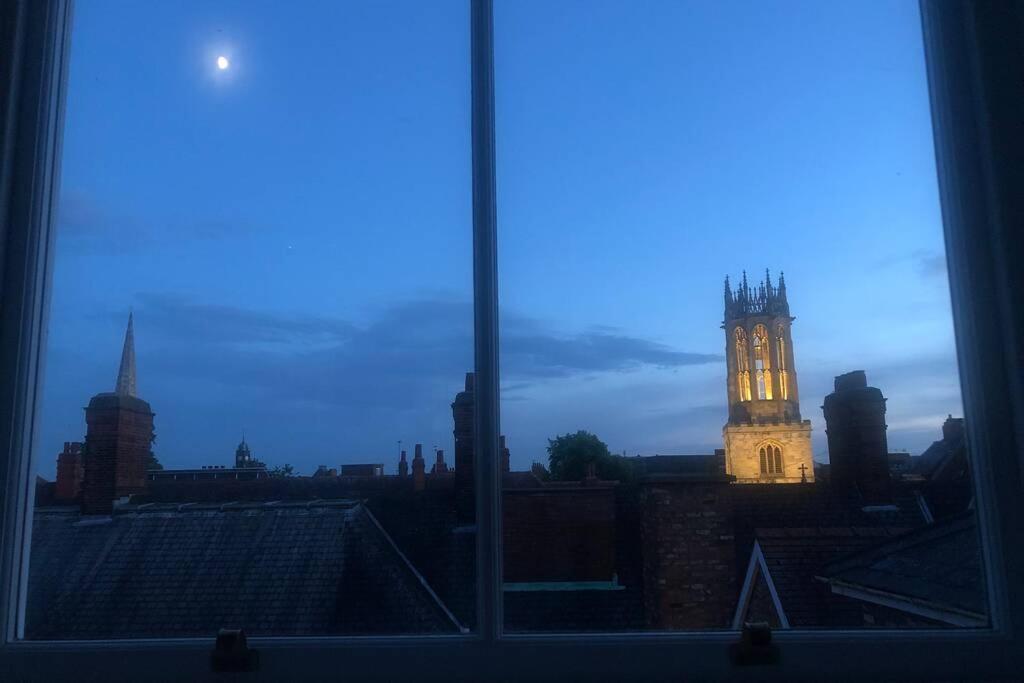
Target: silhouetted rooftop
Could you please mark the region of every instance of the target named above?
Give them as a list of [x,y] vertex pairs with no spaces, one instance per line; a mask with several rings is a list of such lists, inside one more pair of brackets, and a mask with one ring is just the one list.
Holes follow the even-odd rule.
[[151,504],[121,507],[110,517],[81,516],[74,508],[37,508],[34,520],[26,635],[34,639],[115,638],[213,636],[222,627],[244,628],[250,635],[295,635],[379,633],[458,633],[458,624],[362,503],[348,500],[297,503]]

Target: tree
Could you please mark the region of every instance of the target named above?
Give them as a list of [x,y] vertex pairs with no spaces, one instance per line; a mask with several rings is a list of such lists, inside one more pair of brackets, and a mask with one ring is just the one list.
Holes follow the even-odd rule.
[[583,479],[587,472],[587,465],[593,463],[598,479],[627,481],[631,474],[631,468],[624,458],[611,454],[606,444],[595,435],[581,429],[574,434],[559,435],[554,439],[549,439],[548,449],[550,477],[554,480],[570,481]]
[[268,471],[270,477],[290,477],[294,475],[294,468],[289,464],[276,466]]
[[154,429],[150,435],[150,446],[146,461],[146,470],[163,470],[164,468],[153,451],[153,445],[156,441],[156,434]]

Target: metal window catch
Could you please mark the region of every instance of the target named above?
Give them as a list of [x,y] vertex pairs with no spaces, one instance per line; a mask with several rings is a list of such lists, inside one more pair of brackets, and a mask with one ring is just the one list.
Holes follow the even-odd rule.
[[730,646],[730,657],[735,664],[743,666],[748,665],[764,665],[777,664],[780,660],[780,651],[778,646],[772,643],[772,633],[769,624],[764,622],[745,623],[742,630],[740,641]]
[[249,649],[244,631],[240,629],[222,629],[218,631],[214,648],[211,652],[211,669],[215,672],[242,672],[255,671],[259,664],[259,651]]

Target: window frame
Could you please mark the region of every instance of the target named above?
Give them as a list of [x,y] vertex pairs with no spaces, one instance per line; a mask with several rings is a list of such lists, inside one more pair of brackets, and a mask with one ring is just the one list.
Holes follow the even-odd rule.
[[[777,664],[737,668],[729,658],[736,631],[535,635],[502,633],[500,475],[498,464],[498,360],[492,0],[471,0],[471,27],[475,353],[477,417],[478,631],[466,636],[251,638],[250,644],[261,651],[261,664],[250,680],[305,680],[337,675],[350,679],[653,679],[749,677],[761,680],[818,680],[828,672],[861,678],[931,679],[967,674],[975,678],[1016,676],[1024,643],[1024,547],[1015,541],[1024,536],[1021,458],[1024,435],[1022,275],[1010,266],[1021,261],[1024,246],[1010,238],[1024,213],[1021,169],[1013,167],[1024,149],[1024,136],[1016,127],[1024,106],[1024,94],[1018,91],[1023,10],[1008,3],[954,3],[920,0],[958,356],[971,451],[975,455],[978,518],[987,542],[983,544],[992,628],[965,630],[790,631],[774,634],[782,656]],[[37,389],[43,368],[52,249],[72,0],[0,0],[0,76],[5,82],[0,108],[0,370],[0,515],[0,678],[58,680],[88,671],[92,676],[116,679],[179,680],[208,677],[212,639],[31,642],[19,640],[34,489],[32,438],[37,419]]]

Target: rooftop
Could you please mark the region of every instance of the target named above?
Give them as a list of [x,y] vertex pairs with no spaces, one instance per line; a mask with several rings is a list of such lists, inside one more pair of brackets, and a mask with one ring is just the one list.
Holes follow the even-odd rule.
[[460,625],[363,504],[352,499],[302,502],[162,503],[122,506],[111,516],[83,516],[74,508],[39,508],[35,513],[26,633],[28,639],[124,638],[212,636],[222,627],[244,628],[251,635],[316,635],[368,633],[456,633]]

